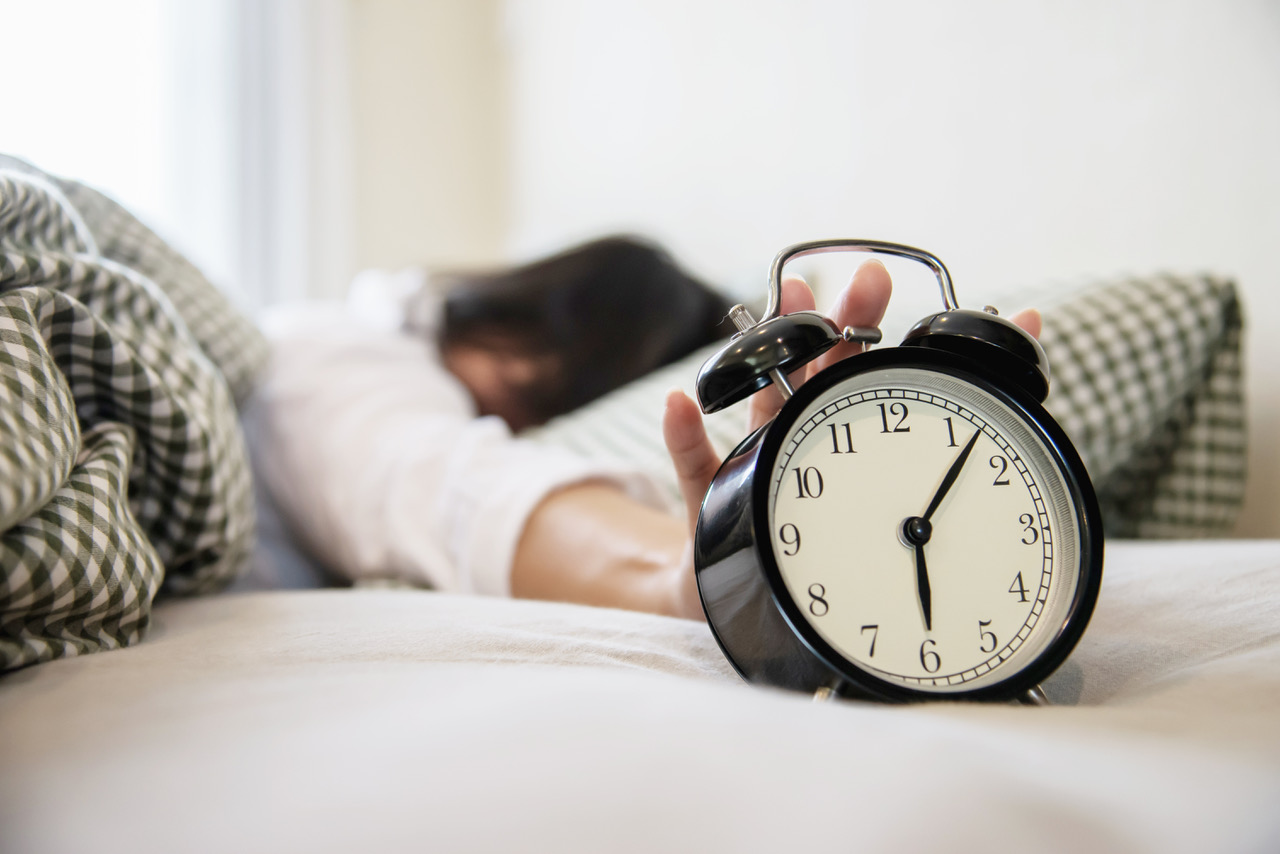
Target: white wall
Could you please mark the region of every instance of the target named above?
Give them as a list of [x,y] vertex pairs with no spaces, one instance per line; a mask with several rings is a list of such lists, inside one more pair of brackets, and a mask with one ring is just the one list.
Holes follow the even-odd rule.
[[1268,0],[1083,2],[899,2],[676,0],[509,0],[506,6],[512,106],[511,248],[523,256],[614,227],[657,235],[707,277],[757,293],[771,254],[790,241],[830,236],[876,237],[920,245],[940,255],[954,274],[961,303],[977,303],[1015,287],[1130,272],[1214,270],[1238,277],[1254,325],[1247,346],[1253,459],[1243,535],[1280,536],[1280,339],[1263,325],[1280,311],[1280,153],[1280,5]]
[[355,250],[358,267],[441,266],[491,263],[503,256],[507,205],[505,67],[500,45],[498,0],[348,0],[352,68]]

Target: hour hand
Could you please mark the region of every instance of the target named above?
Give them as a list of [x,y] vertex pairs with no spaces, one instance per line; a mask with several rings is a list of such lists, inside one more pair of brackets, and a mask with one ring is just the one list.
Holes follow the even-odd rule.
[[931,592],[928,577],[923,544],[915,547],[918,595],[924,618],[926,631],[931,631]]
[[904,522],[902,531],[905,542],[913,548],[915,556],[917,589],[918,597],[924,620],[926,631],[931,631],[931,594],[924,548],[931,535],[931,525],[926,519],[919,517],[911,517]]

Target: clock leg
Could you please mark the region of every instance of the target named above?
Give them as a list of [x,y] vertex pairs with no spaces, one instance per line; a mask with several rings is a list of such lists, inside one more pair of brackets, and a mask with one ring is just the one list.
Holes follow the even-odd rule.
[[817,689],[813,694],[812,700],[816,703],[822,703],[834,701],[838,696],[833,688],[824,686]]
[[1029,689],[1017,698],[1020,703],[1026,705],[1045,706],[1052,705],[1040,686],[1036,685]]

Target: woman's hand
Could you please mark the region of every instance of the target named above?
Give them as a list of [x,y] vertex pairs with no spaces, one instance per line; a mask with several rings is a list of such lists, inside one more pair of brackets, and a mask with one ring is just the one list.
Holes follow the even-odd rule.
[[[701,619],[703,615],[694,578],[692,539],[702,500],[721,462],[707,435],[698,406],[682,391],[669,392],[663,419],[664,438],[676,472],[686,509],[689,538],[675,585],[673,610],[681,616]],[[880,261],[870,260],[859,266],[848,286],[841,292],[830,315],[840,329],[846,326],[879,326],[891,296],[891,278]],[[792,386],[798,388],[812,375],[837,361],[863,351],[863,344],[842,343],[789,376]],[[749,429],[754,430],[776,415],[783,403],[780,393],[771,386],[756,393],[749,401]],[[814,296],[805,282],[798,278],[783,279],[780,310],[783,314],[815,308]],[[1037,338],[1041,327],[1039,313],[1029,309],[1014,316],[1010,319]]]

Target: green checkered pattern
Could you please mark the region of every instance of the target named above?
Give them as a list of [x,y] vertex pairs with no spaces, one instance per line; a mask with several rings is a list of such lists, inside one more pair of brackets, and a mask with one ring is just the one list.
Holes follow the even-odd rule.
[[[193,593],[215,589],[230,581],[247,560],[253,537],[253,505],[248,459],[239,430],[230,376],[245,395],[267,352],[261,336],[199,274],[114,203],[78,185],[55,182],[25,165],[0,157],[0,670],[62,656],[122,646],[140,639],[158,592]],[[206,351],[192,324],[205,335],[228,334],[238,347]],[[84,210],[70,202],[73,195],[85,202]]]
[[[1082,456],[1099,497],[1108,537],[1180,538],[1228,535],[1239,513],[1244,495],[1246,440],[1241,357],[1242,313],[1232,282],[1207,275],[1181,277],[1164,275],[1103,282],[1074,290],[1068,298],[1044,307],[1042,341],[1052,369],[1051,390],[1046,406],[1066,431]],[[658,418],[668,388],[681,387],[691,394],[698,369],[719,344],[695,353],[542,428],[525,434],[533,440],[568,448],[605,464],[642,469],[659,485],[671,506],[679,506],[680,494],[661,439]],[[705,417],[712,442],[723,456],[746,435],[747,406],[739,405]]]

